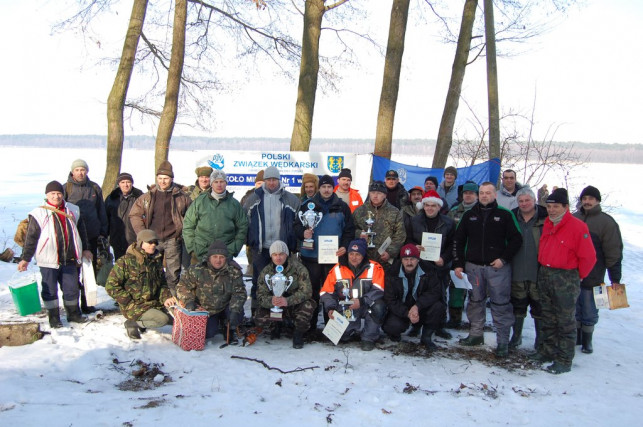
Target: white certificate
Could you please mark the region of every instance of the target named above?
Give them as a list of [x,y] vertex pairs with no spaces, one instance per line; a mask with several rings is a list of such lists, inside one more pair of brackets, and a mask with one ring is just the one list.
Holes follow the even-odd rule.
[[392,240],[390,236],[382,243],[382,244],[378,250],[379,255],[381,256],[386,250],[390,245],[392,242]]
[[337,311],[333,311],[333,319],[329,318],[328,322],[322,332],[326,336],[336,345],[337,345],[343,334],[349,325],[349,321],[342,315]]
[[462,273],[463,279],[459,279],[455,274],[455,270],[451,270],[450,272],[450,276],[453,282],[453,283],[456,288],[465,289],[472,289],[472,286],[468,279],[468,277],[466,273]]
[[442,234],[434,233],[422,232],[422,240],[421,245],[425,248],[420,254],[420,258],[424,260],[437,261],[440,257],[442,238]]
[[335,264],[338,262],[338,258],[336,254],[339,248],[338,245],[338,236],[318,236],[318,264]]

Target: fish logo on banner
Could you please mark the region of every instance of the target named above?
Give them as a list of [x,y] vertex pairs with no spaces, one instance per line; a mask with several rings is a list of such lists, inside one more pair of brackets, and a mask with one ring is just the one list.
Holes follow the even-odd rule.
[[225,165],[225,161],[223,155],[217,153],[217,154],[213,155],[212,159],[208,160],[208,164],[214,169],[217,170],[221,170],[223,169]]
[[327,166],[328,168],[331,173],[339,173],[344,166],[344,156],[328,156],[327,161]]

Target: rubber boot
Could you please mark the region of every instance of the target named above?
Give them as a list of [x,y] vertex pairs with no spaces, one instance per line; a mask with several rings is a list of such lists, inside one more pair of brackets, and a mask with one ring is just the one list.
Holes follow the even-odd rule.
[[127,332],[127,334],[130,339],[141,339],[141,335],[140,334],[138,325],[136,321],[132,320],[126,320],[124,325]]
[[95,312],[96,310],[94,306],[88,306],[84,286],[80,286],[80,309],[83,314],[89,314]]
[[582,327],[580,323],[581,322],[577,322],[577,336],[576,345],[582,345]]
[[303,333],[301,332],[295,331],[293,337],[293,348],[296,349],[302,349],[304,346],[304,342]]
[[586,354],[590,354],[593,353],[592,337],[593,333],[593,326],[588,327],[584,325],[581,330],[582,336],[582,346],[581,351]]
[[457,329],[461,327],[462,321],[462,316],[463,308],[457,308],[449,307],[449,320],[445,326],[451,329]]
[[55,308],[49,309],[47,309],[47,310],[49,322],[50,327],[54,329],[61,328],[63,325],[60,319],[60,311],[58,307]]
[[273,322],[276,324],[274,324],[270,334],[270,338],[274,340],[275,339],[279,339],[281,336],[281,326],[282,328],[281,322]]
[[497,346],[495,354],[497,358],[504,358],[508,357],[509,350],[509,346],[508,343],[498,343]]
[[432,351],[437,349],[437,345],[432,341],[432,336],[434,332],[434,330],[429,329],[425,327],[424,327],[422,331],[421,340],[421,344],[425,346],[427,350]]
[[413,324],[411,325],[411,329],[408,334],[409,337],[417,337],[420,333],[420,331],[422,327],[421,323],[417,322],[419,323]]
[[459,340],[459,344],[465,346],[472,346],[483,345],[484,343],[484,336],[473,336],[469,335],[465,338],[463,338]]
[[515,321],[513,327],[513,334],[509,342],[508,347],[510,349],[514,349],[518,347],[522,344],[522,333],[525,317],[515,317]]
[[543,343],[542,336],[542,320],[536,319],[534,319],[535,334],[534,349],[537,351],[541,351]]
[[89,320],[81,314],[81,311],[78,305],[65,305],[65,309],[67,316],[67,321],[77,323],[85,323]]
[[452,334],[447,331],[443,328],[439,328],[436,332],[435,330],[435,335],[444,339],[450,339],[452,338]]

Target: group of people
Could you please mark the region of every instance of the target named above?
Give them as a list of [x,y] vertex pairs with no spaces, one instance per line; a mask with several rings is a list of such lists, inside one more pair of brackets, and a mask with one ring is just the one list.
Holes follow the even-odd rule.
[[[441,181],[429,175],[423,187],[404,188],[395,169],[387,172],[384,181],[372,181],[365,201],[353,187],[351,170],[343,168],[337,178],[304,173],[300,196],[286,190],[277,167],[271,166],[257,174],[254,187],[238,202],[228,190],[226,172],[208,167],[197,167],[195,185],[186,188],[175,183],[172,165],[165,160],[156,171],[156,183],[145,193],[135,188],[131,174],[121,172],[115,189],[103,203],[101,189],[87,178],[88,165],[77,159],[73,164],[66,189],[55,180],[46,185],[46,204],[31,211],[20,270],[35,256],[43,276],[42,296],[52,328],[60,327],[57,287],[61,286],[68,322],[84,322],[79,303],[78,265],[82,257],[95,258],[98,241],[108,240],[117,259],[106,283],[106,290],[120,306],[129,338],[139,339],[146,328],[159,327],[172,322],[167,309],[173,305],[208,311],[207,338],[223,333],[227,341],[243,320],[247,296],[241,267],[233,260],[245,245],[252,276],[251,299],[252,321],[278,339],[286,328],[292,330],[292,347],[303,348],[306,334],[316,332],[320,311],[327,322],[339,315],[349,322],[340,341],[360,340],[363,351],[373,350],[382,330],[392,341],[400,341],[403,333],[416,336],[429,351],[437,348],[432,337],[453,338],[448,329],[461,328],[464,305],[470,325],[468,337],[458,340],[462,346],[483,345],[487,303],[496,329],[496,357],[503,358],[522,343],[522,328],[529,307],[536,331],[534,361],[553,362],[547,370],[555,374],[570,371],[576,343],[587,353],[593,352],[592,335],[598,316],[592,289],[603,282],[606,270],[613,285],[618,287],[621,277],[622,241],[617,223],[600,209],[601,192],[590,185],[581,192],[579,210],[572,215],[566,189],[556,189],[549,195],[539,193],[540,203],[531,188],[517,184],[515,171],[504,170],[500,188],[489,182],[456,184],[458,170],[447,166]],[[330,236],[336,241],[335,262],[320,262],[320,243]],[[466,275],[472,288],[467,292],[451,281],[451,270],[459,280]],[[438,240],[439,246],[425,247],[429,235]]]

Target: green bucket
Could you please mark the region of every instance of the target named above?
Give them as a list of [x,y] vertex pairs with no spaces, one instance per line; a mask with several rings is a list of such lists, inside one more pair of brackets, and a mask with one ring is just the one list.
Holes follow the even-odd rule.
[[13,301],[17,309],[18,313],[22,316],[33,314],[41,311],[41,306],[37,282],[34,280],[33,282],[23,285],[9,286],[9,289],[12,295]]

